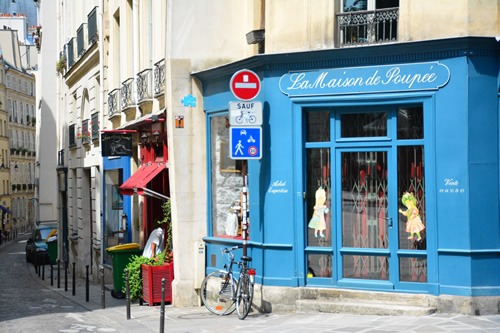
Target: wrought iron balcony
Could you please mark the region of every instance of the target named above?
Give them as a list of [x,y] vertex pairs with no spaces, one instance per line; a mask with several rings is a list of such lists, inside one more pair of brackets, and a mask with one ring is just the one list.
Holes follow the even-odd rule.
[[64,166],[65,162],[64,155],[64,149],[58,151],[58,164],[56,165],[60,166]]
[[155,95],[157,95],[164,94],[165,90],[165,59],[163,59],[158,62],[154,64],[154,82],[155,84],[154,89]]
[[141,102],[147,99],[152,99],[152,71],[150,68],[142,71],[137,75],[136,82],[138,101]]
[[80,136],[83,144],[90,144],[91,138],[91,134],[89,128],[89,121],[90,120],[86,119],[82,121],[82,128]]
[[130,78],[122,82],[121,91],[121,103],[122,111],[133,106],[134,105],[133,92],[133,87],[134,79]]
[[76,146],[76,139],[75,128],[76,128],[74,124],[70,125],[69,124],[68,131],[68,141],[69,147],[73,147]]
[[339,47],[392,42],[397,41],[398,37],[397,33],[398,29],[399,7],[368,11],[355,11],[344,13],[338,13],[337,16],[339,39]]
[[116,115],[120,114],[120,107],[119,109],[120,103],[120,90],[121,89],[117,88],[113,90],[108,94],[108,117],[112,117]]
[[87,15],[88,29],[88,45],[92,45],[96,42],[98,38],[97,27],[97,8],[99,7],[94,7],[91,12]]

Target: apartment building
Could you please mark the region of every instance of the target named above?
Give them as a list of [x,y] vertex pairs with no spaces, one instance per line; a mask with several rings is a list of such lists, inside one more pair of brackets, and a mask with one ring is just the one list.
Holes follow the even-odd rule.
[[[17,232],[30,228],[36,220],[36,207],[33,202],[35,181],[36,129],[35,100],[35,76],[26,65],[24,55],[20,52],[25,49],[24,38],[25,32],[9,29],[0,30],[0,42],[2,69],[1,73],[2,89],[2,107],[4,114],[1,127],[2,137],[0,171],[2,175],[2,187],[0,207],[2,216],[2,230],[5,236],[11,237]],[[15,17],[26,22],[26,16]],[[2,18],[4,23],[9,22],[9,18]]]
[[[58,2],[58,57],[64,65],[58,79],[57,136],[59,217],[67,260],[76,262],[81,273],[86,265],[102,264],[110,270],[110,258],[104,249],[118,243],[137,242],[143,245],[161,214],[161,202],[172,200],[174,263],[173,302],[176,307],[199,304],[198,288],[204,275],[225,265],[220,247],[245,244],[257,271],[255,308],[264,311],[319,309],[323,298],[334,304],[334,292],[348,291],[389,293],[395,299],[418,294],[433,310],[481,314],[499,311],[500,277],[489,274],[491,267],[499,268],[498,117],[499,2],[494,0],[445,2],[392,0],[182,1],[98,0],[79,3]],[[260,89],[248,101],[235,94],[231,82],[242,69],[258,76]],[[245,114],[237,102],[259,103],[258,125],[252,126],[253,105],[245,105]],[[239,156],[234,138],[241,137],[246,150]],[[258,146],[246,136],[251,128],[259,134]],[[238,115],[247,117],[242,127],[235,123]],[[237,210],[248,199],[248,210]]]

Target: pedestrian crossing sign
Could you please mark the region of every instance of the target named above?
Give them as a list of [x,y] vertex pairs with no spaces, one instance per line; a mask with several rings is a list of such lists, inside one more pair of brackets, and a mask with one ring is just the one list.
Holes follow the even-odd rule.
[[230,127],[230,158],[235,160],[254,159],[261,159],[262,155],[262,127],[248,127]]

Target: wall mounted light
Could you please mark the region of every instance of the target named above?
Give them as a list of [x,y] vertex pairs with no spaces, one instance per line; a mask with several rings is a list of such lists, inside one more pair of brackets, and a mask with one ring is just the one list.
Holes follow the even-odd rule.
[[148,141],[148,135],[145,133],[144,132],[141,136],[141,141],[143,145],[146,145]]
[[248,44],[257,44],[263,41],[264,41],[265,35],[265,29],[261,29],[257,30],[253,30],[246,34],[247,45]]
[[158,143],[159,137],[160,137],[160,133],[159,131],[155,131],[153,134],[154,138],[154,143]]

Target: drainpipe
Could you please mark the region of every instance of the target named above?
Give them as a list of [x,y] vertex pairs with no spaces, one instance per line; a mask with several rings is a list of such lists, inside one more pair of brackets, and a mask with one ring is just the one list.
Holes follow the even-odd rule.
[[[99,42],[98,40],[99,63],[100,87],[100,104],[99,106],[101,111],[99,115],[99,121],[102,127],[104,127],[105,102],[105,93],[104,84],[105,80],[104,67],[104,39],[103,14],[104,0],[101,0],[98,10],[98,33]],[[101,194],[100,197],[100,204],[99,215],[97,218],[100,222],[100,236],[98,232],[96,237],[100,237],[101,241],[100,252],[100,266],[103,267],[104,261],[104,221],[103,217],[104,197],[103,193],[105,193],[104,182],[103,157],[101,156],[100,160],[99,173],[100,177],[95,186]],[[99,142],[101,142],[101,131],[99,131]]]

